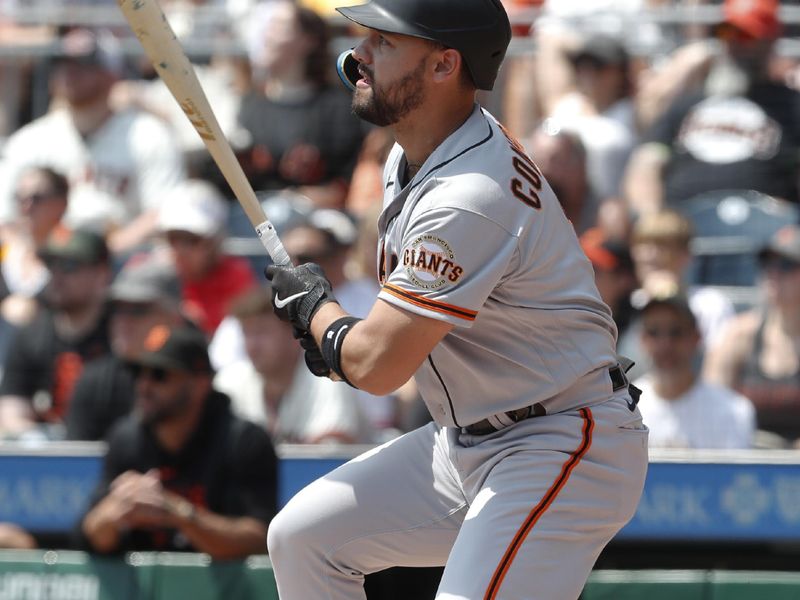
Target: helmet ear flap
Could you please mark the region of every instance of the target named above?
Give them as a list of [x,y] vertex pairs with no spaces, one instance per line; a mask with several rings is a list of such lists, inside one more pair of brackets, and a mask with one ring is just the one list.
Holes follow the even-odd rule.
[[356,88],[356,83],[362,77],[358,71],[358,62],[353,55],[353,49],[351,48],[341,53],[337,59],[336,65],[338,75],[345,86],[353,92]]

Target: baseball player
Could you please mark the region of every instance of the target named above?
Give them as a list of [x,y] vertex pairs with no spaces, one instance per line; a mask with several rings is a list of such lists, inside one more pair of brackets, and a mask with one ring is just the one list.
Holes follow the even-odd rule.
[[384,208],[378,222],[381,289],[375,306],[363,321],[344,313],[318,266],[268,267],[276,313],[300,330],[309,368],[379,395],[394,389],[413,375],[434,421],[356,458],[301,490],[272,522],[267,540],[281,599],[364,599],[363,576],[392,566],[445,566],[437,599],[504,599],[575,600],[602,548],[633,515],[643,487],[647,462],[647,433],[615,352],[616,327],[593,282],[592,269],[550,187],[517,141],[475,101],[476,90],[492,88],[512,34],[501,0],[372,0],[363,5],[338,9],[345,17],[368,28],[366,38],[340,61],[341,73],[354,89],[353,109],[361,118],[392,129],[397,142],[386,163]]

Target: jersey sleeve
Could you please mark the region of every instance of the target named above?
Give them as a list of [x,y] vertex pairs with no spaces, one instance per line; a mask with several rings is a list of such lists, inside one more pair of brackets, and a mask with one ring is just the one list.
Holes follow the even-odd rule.
[[455,326],[468,327],[475,321],[482,306],[508,270],[518,251],[518,237],[484,215],[462,208],[442,207],[423,211],[413,218],[403,237],[402,246],[395,269],[389,274],[380,291],[378,298],[416,314],[450,323]]

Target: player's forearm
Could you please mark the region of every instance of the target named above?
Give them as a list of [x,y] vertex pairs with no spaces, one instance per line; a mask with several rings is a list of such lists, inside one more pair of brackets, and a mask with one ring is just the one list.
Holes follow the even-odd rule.
[[[394,391],[408,381],[433,349],[452,327],[445,322],[422,317],[398,308],[379,299],[367,317],[354,325],[345,338],[341,348],[340,364],[344,373],[353,385],[374,395],[385,395]],[[311,330],[318,344],[322,342],[323,335],[330,325],[346,314],[337,303],[328,303],[319,310],[312,320]]]
[[[400,371],[401,365],[391,363],[386,344],[386,336],[379,333],[368,318],[356,324],[348,334],[342,347],[341,366],[347,378],[353,385],[374,395],[386,395],[406,382],[413,372],[406,374]],[[328,327],[337,320],[347,314],[338,303],[328,303],[322,307],[314,317],[311,324],[311,331],[318,344],[322,343],[323,336]]]

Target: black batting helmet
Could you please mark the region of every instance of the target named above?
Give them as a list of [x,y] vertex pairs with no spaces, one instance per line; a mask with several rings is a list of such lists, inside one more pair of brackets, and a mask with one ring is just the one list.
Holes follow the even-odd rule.
[[377,30],[408,35],[435,41],[460,52],[473,81],[478,89],[491,90],[504,57],[512,35],[509,20],[500,0],[370,0],[365,4],[335,9],[342,15],[360,25]]

